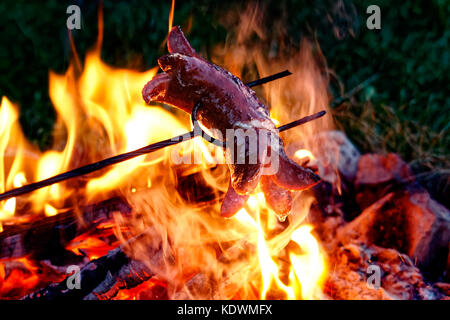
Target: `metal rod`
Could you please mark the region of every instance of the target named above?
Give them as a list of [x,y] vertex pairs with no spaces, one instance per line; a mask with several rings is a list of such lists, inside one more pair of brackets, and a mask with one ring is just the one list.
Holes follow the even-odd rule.
[[303,124],[321,117],[325,115],[327,111],[323,110],[321,111],[316,113],[305,117],[287,124],[281,126],[277,128],[279,131],[280,132],[291,129],[292,128]]
[[290,75],[292,74],[290,71],[286,70],[281,72],[280,72],[263,78],[255,80],[246,84],[247,86],[251,87],[264,84]]
[[[90,164],[57,175],[43,180],[10,190],[4,193],[0,194],[0,201],[13,197],[19,196],[51,185],[60,182],[79,176],[81,176],[130,159],[159,150],[163,148],[177,144],[181,142],[189,140],[195,137],[196,135],[193,130],[191,132],[152,144],[136,150],[121,154]],[[303,118],[282,126],[278,128],[280,132],[305,123],[318,118],[324,115],[325,111],[320,112]],[[251,82],[246,85],[253,86],[258,85],[292,74],[288,71],[283,71],[283,72]]]

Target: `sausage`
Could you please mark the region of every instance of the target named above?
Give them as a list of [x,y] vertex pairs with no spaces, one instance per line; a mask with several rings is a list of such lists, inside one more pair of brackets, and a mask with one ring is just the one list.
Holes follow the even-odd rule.
[[283,188],[275,183],[273,179],[268,176],[262,176],[260,182],[262,191],[263,191],[267,205],[275,212],[281,221],[284,221],[286,217],[290,212],[292,207],[292,199],[291,192],[287,189]]
[[227,218],[231,217],[243,207],[247,201],[249,197],[249,195],[238,195],[232,186],[231,179],[229,185],[229,186],[221,206],[220,212],[221,216]]
[[[238,78],[226,70],[200,57],[190,45],[180,28],[176,26],[169,32],[168,43],[169,54],[161,57],[158,62],[163,72],[147,83],[142,92],[144,100],[148,103],[155,101],[170,104],[191,114],[195,103],[200,103],[201,107],[198,113],[198,120],[208,128],[220,131],[223,137],[226,137],[227,129],[251,129],[255,132],[256,150],[251,148],[247,139],[244,143],[234,144],[234,149],[226,148],[226,152],[237,155],[241,151],[245,156],[245,162],[234,162],[229,165],[231,176],[230,185],[221,208],[221,214],[227,217],[231,216],[244,206],[249,194],[253,192],[264,174],[262,188],[269,206],[280,215],[286,215],[290,210],[291,199],[289,190],[301,190],[309,188],[319,182],[320,178],[310,170],[300,166],[286,156],[282,141],[278,137],[278,132],[270,117],[268,108],[260,101],[255,93]],[[274,152],[278,158],[278,171],[268,173],[264,169],[271,165],[267,163],[267,155]],[[270,134],[278,139],[278,143],[269,145],[266,140],[261,140],[261,132]],[[260,152],[261,148],[267,152]],[[252,158],[253,162],[247,161]]]

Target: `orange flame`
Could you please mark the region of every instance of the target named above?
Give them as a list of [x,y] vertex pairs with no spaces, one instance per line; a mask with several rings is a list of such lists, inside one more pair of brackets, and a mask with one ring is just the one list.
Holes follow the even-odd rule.
[[[311,233],[313,227],[310,225],[301,225],[295,228],[287,229],[275,238],[268,242],[265,238],[268,230],[264,229],[258,215],[256,221],[245,209],[241,209],[236,216],[236,219],[256,230],[257,236],[257,244],[258,262],[260,270],[262,282],[260,292],[260,298],[264,299],[268,298],[270,291],[274,291],[275,288],[282,291],[285,298],[290,299],[313,299],[321,297],[321,288],[326,276],[326,263],[325,258],[316,239]],[[293,252],[289,253],[291,265],[289,269],[289,278],[286,284],[280,277],[280,266],[274,261],[273,257],[277,255],[279,247],[273,245],[273,243],[277,244],[292,241],[302,248],[302,253],[300,254]],[[259,193],[255,196],[250,196],[248,203],[250,208],[259,212],[266,210],[264,197],[262,193]],[[269,223],[267,228],[271,228]],[[274,217],[273,213],[270,217]]]
[[171,31],[173,25],[173,21],[175,5],[175,0],[172,0],[169,16],[168,26],[168,30],[170,33],[170,29]]
[[[312,233],[312,226],[302,224],[314,199],[311,195],[299,192],[295,194],[292,213],[287,222],[281,224],[267,205],[260,189],[250,196],[246,206],[234,218],[226,220],[218,216],[221,196],[226,190],[229,179],[227,168],[216,163],[222,151],[198,138],[180,145],[180,149],[170,148],[136,158],[82,178],[47,187],[23,198],[32,202],[32,213],[54,216],[67,206],[80,201],[98,201],[119,193],[124,196],[133,208],[133,216],[126,220],[120,215],[116,216],[116,235],[124,242],[131,236],[140,234],[151,229],[151,237],[143,239],[128,250],[130,255],[145,262],[158,274],[161,281],[167,280],[167,297],[210,298],[256,298],[267,299],[274,296],[289,299],[307,299],[320,298],[321,287],[326,276],[326,260],[318,240]],[[54,129],[55,145],[52,150],[41,153],[27,143],[19,126],[17,108],[3,96],[0,113],[0,192],[34,181],[41,180],[70,169],[189,131],[190,122],[187,116],[175,110],[160,106],[145,106],[141,96],[142,87],[157,73],[157,67],[144,72],[109,67],[100,58],[103,24],[100,14],[98,44],[86,56],[83,69],[76,69],[76,60],[63,76],[50,72],[49,83],[50,97],[57,113],[57,122]],[[282,57],[273,61],[262,55],[260,48],[246,49],[244,36],[240,35],[241,41],[234,46],[227,46],[224,66],[238,75],[247,62],[255,62],[260,75],[264,76],[288,68],[295,75],[267,86],[264,93],[274,120],[284,123],[321,110],[327,103],[326,85],[317,77],[320,72],[312,57],[310,45],[305,43],[300,51],[292,54],[290,60]],[[330,120],[323,119],[304,127],[291,130],[285,142],[304,141],[304,145],[295,152],[294,160],[305,158],[315,159],[314,144],[306,141],[316,133],[331,127]],[[78,249],[85,249],[90,259],[99,257],[112,247],[95,237],[87,236],[74,240],[67,248],[79,254]],[[197,191],[197,182],[212,190],[214,200],[198,203],[180,195],[181,179],[188,179],[193,187],[192,196],[203,191]],[[0,204],[0,222],[14,220],[20,199],[12,198]],[[195,164],[172,163],[170,155],[173,150],[189,156],[200,151],[200,161]],[[162,262],[148,255],[148,247],[161,250]],[[249,22],[244,14],[240,28],[253,28],[254,18]],[[175,1],[172,1],[169,19],[169,31],[172,26]],[[214,294],[204,288],[214,286],[218,287]],[[291,245],[299,247],[301,252],[290,250]],[[128,234],[119,233],[122,225]],[[122,297],[136,297],[134,292]]]
[[[12,188],[21,186],[26,183],[26,172],[30,172],[27,164],[31,166],[36,157],[36,150],[27,143],[21,130],[18,120],[18,108],[14,105],[4,96],[1,101],[0,110],[0,194]],[[16,198],[11,198],[7,200],[0,202],[0,232],[3,230],[2,221],[12,219],[15,213],[16,207]]]

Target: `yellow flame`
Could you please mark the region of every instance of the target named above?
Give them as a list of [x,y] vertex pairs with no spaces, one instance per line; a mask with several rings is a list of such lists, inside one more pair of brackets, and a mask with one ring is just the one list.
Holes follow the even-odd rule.
[[59,213],[58,212],[57,209],[53,207],[53,206],[49,204],[45,204],[45,215],[48,216],[54,216]]
[[[50,177],[55,175],[64,170],[64,166],[60,165],[63,159],[62,153],[54,151],[46,151],[41,157],[37,167],[36,180],[39,181]],[[55,184],[48,187],[37,190],[32,196],[33,202],[33,209],[37,212],[41,211],[44,207],[45,203],[49,200],[55,201],[59,199],[63,196],[62,189],[60,184]]]
[[169,15],[169,23],[168,21],[169,33],[172,28],[173,24],[173,20],[175,5],[175,0],[172,0],[171,7]]
[[325,259],[321,251],[318,243],[314,236],[311,233],[313,227],[309,225],[304,225],[294,231],[291,237],[291,240],[297,243],[302,248],[303,254],[299,255],[292,253],[290,255],[290,260],[292,264],[292,269],[301,288],[301,295],[303,299],[308,299],[308,300],[316,298],[317,289],[321,287],[325,279],[326,267]]
[[[0,192],[5,192],[5,174],[4,165],[5,167],[4,159],[4,155],[8,144],[12,126],[17,119],[18,116],[16,111],[13,107],[9,100],[5,97],[3,97],[1,106],[0,111],[0,155],[3,155],[0,159]],[[12,198],[0,204],[0,221],[9,218],[14,214],[15,206],[15,198]]]
[[[14,196],[13,198],[7,199],[4,203],[2,209],[0,206],[0,221],[12,218],[14,215],[16,207],[16,199]],[[15,175],[13,182],[13,184],[15,188],[20,187],[26,183],[26,179],[24,173],[20,172]],[[3,226],[0,222],[1,230],[3,230]]]
[[[132,114],[128,115],[128,120],[122,124],[125,133],[126,141],[124,148],[120,148],[118,152],[128,152],[158,141],[170,138],[173,134],[173,129],[182,128],[181,123],[165,110],[158,108],[150,108],[143,105],[138,105],[134,107]],[[125,163],[117,165],[103,176],[90,180],[86,188],[87,193],[91,195],[95,193],[116,188],[124,178],[131,174],[137,168],[144,163],[145,157],[140,157],[130,160]],[[160,152],[158,157],[152,155],[153,163],[164,160]]]
[[18,113],[16,109],[9,100],[3,96],[0,108],[0,166],[0,192],[5,192],[6,186],[5,187],[6,179],[5,164],[6,154],[6,150],[8,146],[10,138],[14,133],[14,126],[18,118]]
[[313,160],[315,159],[311,151],[304,149],[300,149],[295,152],[294,156],[299,159],[310,158],[308,159]]
[[[272,257],[278,255],[265,238],[265,231],[259,219],[254,219],[245,209],[241,209],[233,218],[241,223],[252,228],[257,234],[256,239],[258,258],[258,265],[260,269],[261,281],[260,298],[264,299],[268,298],[268,293],[276,288],[282,291],[287,299],[315,299],[320,298],[321,288],[324,282],[326,275],[326,261],[317,240],[312,234],[313,227],[310,225],[301,225],[292,233],[289,239],[299,245],[302,250],[301,254],[290,252],[289,256],[291,264],[287,285],[282,281],[280,275],[280,267]],[[258,193],[249,197],[247,204],[252,211],[265,209],[261,206],[264,202],[262,193]]]
[[16,199],[14,196],[13,198],[7,199],[4,204],[2,211],[0,213],[0,219],[7,219],[13,216],[15,211]]
[[25,176],[24,172],[20,172],[15,175],[13,182],[14,187],[17,188],[23,186],[25,183],[26,185],[27,180]]
[[[26,183],[25,171],[27,162],[31,166],[33,161],[24,162],[26,154],[25,149],[28,148],[29,156],[34,156],[35,150],[27,144],[18,122],[18,108],[5,97],[1,99],[0,112],[0,194],[14,187],[19,187]],[[0,202],[0,226],[3,231],[1,223],[2,220],[10,219],[14,216],[16,208],[16,197]]]

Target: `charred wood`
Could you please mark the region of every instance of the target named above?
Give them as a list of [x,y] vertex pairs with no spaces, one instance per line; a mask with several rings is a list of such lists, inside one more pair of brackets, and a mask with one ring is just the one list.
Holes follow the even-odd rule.
[[93,205],[83,207],[78,210],[72,210],[60,213],[55,216],[34,219],[29,222],[4,226],[4,230],[0,235],[0,259],[5,258],[16,258],[31,254],[40,260],[52,257],[57,257],[63,254],[67,254],[64,249],[64,245],[79,235],[93,229],[101,223],[112,220],[114,212],[120,212],[123,214],[127,214],[131,213],[131,208],[122,198],[113,198]]
[[131,288],[149,279],[153,276],[153,272],[147,268],[144,264],[128,257],[120,247],[111,251],[105,256],[91,261],[79,271],[79,290],[76,286],[71,287],[68,283],[69,277],[64,280],[37,291],[23,298],[23,300],[38,300],[42,301],[59,300],[87,300],[110,299],[114,297],[120,289]]

